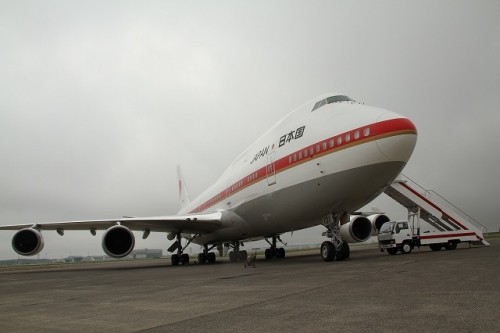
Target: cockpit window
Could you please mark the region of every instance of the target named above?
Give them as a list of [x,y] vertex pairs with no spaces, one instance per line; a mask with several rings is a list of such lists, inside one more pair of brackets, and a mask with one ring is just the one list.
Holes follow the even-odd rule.
[[339,95],[330,97],[326,98],[327,104],[339,102],[348,101],[353,101],[348,96],[342,95]]
[[335,95],[337,96],[332,96],[317,102],[314,106],[311,112],[314,111],[319,108],[326,104],[341,102],[346,102],[350,101],[355,102],[347,96],[343,95]]

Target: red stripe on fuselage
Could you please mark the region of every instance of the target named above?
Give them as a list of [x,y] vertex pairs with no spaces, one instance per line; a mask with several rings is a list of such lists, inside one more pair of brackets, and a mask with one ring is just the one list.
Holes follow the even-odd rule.
[[[204,211],[247,187],[267,178],[268,173],[272,173],[277,174],[288,169],[328,154],[355,146],[365,143],[388,137],[405,134],[417,134],[416,128],[412,122],[405,118],[398,118],[379,122],[353,129],[328,138],[302,148],[283,157],[275,161],[273,166],[269,164],[254,171],[231,185],[191,211],[191,213],[199,213]],[[365,129],[369,129],[369,134],[365,135]],[[340,136],[342,143],[337,141]],[[348,134],[350,139],[346,140]],[[333,146],[331,143],[333,139]]]

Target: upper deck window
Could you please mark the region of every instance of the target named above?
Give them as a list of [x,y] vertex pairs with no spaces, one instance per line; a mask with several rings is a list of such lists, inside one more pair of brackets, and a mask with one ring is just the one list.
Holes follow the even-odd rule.
[[350,102],[348,101],[355,102],[347,96],[343,95],[335,95],[337,96],[332,96],[322,100],[318,101],[314,106],[311,112],[314,111],[319,108],[326,104],[328,104],[340,102]]

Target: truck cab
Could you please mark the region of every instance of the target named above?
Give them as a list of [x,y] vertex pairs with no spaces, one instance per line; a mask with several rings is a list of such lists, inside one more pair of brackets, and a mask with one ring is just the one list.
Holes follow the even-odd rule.
[[381,251],[386,250],[390,254],[396,254],[399,250],[404,254],[411,253],[415,244],[414,236],[410,227],[408,221],[390,221],[383,224],[379,232],[378,237],[379,248]]

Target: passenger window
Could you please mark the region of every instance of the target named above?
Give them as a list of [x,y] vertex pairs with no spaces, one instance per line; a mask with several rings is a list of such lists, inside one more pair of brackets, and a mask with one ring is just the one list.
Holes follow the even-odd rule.
[[350,133],[347,133],[345,136],[345,140],[346,142],[350,142]]
[[359,139],[360,135],[359,130],[356,130],[354,133],[354,139]]
[[330,139],[330,148],[333,148],[334,146],[334,139]]
[[326,150],[327,148],[327,143],[325,142],[322,143],[323,150]]
[[338,137],[337,138],[337,145],[341,145],[342,143],[342,137],[340,136]]
[[316,152],[319,153],[321,149],[319,144],[317,145],[316,146]]
[[367,127],[365,129],[364,127],[364,132],[363,132],[365,137],[369,136],[370,134],[370,129],[371,128]]

